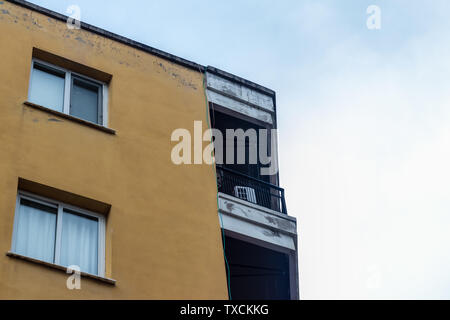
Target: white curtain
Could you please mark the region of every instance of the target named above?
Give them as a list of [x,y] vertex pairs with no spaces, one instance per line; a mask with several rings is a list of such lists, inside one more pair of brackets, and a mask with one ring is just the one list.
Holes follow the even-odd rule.
[[64,266],[76,265],[79,266],[82,272],[86,272],[92,274],[98,274],[98,220],[94,218],[89,218],[72,213],[68,210],[64,210],[62,222],[62,238],[61,247],[60,264]]
[[64,97],[65,79],[64,75],[59,75],[43,71],[35,67],[33,70],[31,82],[31,89],[29,97],[31,103],[32,102],[54,110],[62,112],[63,110]]
[[52,263],[54,262],[55,239],[56,233],[56,217],[57,209],[22,199],[21,201],[15,247],[16,253],[33,258]]

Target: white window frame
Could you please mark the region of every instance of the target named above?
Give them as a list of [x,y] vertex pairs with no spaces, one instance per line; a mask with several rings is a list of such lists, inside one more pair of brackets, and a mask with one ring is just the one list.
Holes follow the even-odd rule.
[[[65,74],[64,100],[63,103],[63,113],[72,116],[70,113],[70,104],[72,84],[72,77],[75,76],[92,82],[100,86],[101,86],[101,123],[95,123],[108,128],[108,85],[103,82],[72,71],[35,58],[32,58],[31,69],[29,82],[28,101],[30,101],[33,83],[32,82],[35,63],[54,70]],[[87,120],[80,118],[81,119],[87,121]]]
[[[81,215],[96,218],[98,221],[98,266],[97,271],[99,272],[94,276],[105,277],[105,217],[101,214],[83,209],[58,201],[47,198],[23,191],[19,191],[17,196],[13,232],[13,236],[11,250],[13,253],[17,253],[16,248],[18,233],[18,225],[20,210],[20,206],[21,198],[57,209],[56,225],[55,248],[54,259],[53,264],[64,267],[69,267],[60,265],[61,245],[62,221],[63,217],[63,210],[67,209]],[[82,269],[81,272],[85,272]]]

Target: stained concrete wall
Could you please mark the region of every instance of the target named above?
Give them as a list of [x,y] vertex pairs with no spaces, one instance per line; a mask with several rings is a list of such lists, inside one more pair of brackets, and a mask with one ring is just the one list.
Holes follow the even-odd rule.
[[[202,74],[147,53],[84,30],[69,30],[63,22],[5,1],[0,1],[0,147],[0,298],[29,299],[89,299],[93,298],[122,299],[227,299],[226,278],[217,212],[216,188],[213,168],[207,165],[174,166],[170,158],[172,145],[169,134],[176,128],[192,128],[194,120],[202,120],[205,126],[205,99],[202,87]],[[82,279],[82,290],[67,290],[66,285],[67,275],[63,272],[5,256],[11,245],[15,204],[19,177],[111,205],[106,228],[106,276],[117,280],[116,287],[89,279]],[[112,135],[22,104],[27,99],[32,53],[34,47],[102,71],[113,76],[109,87],[109,126],[118,133]]]
[[207,75],[207,93],[209,102],[211,102],[215,104],[251,118],[258,120],[271,126],[275,126],[275,108],[273,95],[265,94],[235,81],[231,81],[208,70]]

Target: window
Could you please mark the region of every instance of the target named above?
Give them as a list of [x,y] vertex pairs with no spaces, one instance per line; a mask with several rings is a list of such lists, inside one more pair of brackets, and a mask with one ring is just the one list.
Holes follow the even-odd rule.
[[104,126],[107,126],[106,120],[107,108],[107,86],[104,82],[97,81],[70,71],[47,63],[33,58],[30,82],[28,101],[53,110],[68,114],[78,118]]
[[12,247],[12,251],[17,254],[66,267],[73,265],[79,266],[82,272],[104,277],[104,265],[105,221],[104,216],[65,204],[20,191],[17,200]]
[[63,112],[64,100],[65,73],[56,69],[46,68],[38,64],[34,64],[32,72],[29,100],[33,102],[57,111]]

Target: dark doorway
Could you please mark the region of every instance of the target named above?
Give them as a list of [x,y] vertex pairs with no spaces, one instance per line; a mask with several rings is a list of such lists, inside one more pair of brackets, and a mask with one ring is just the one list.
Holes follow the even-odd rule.
[[[223,163],[223,166],[230,169],[252,177],[266,182],[270,182],[270,176],[260,174],[260,168],[268,166],[260,163],[259,158],[259,130],[265,128],[258,125],[211,109],[212,116],[211,120],[213,128],[220,130],[223,136],[223,155],[224,163],[227,155],[227,151],[225,146],[229,143],[234,145],[234,164]],[[239,141],[235,138],[234,141],[227,141],[226,129],[232,129],[234,130],[241,129],[245,132],[249,129],[253,129],[256,131],[258,142],[254,145],[250,145],[249,140]],[[245,147],[245,164],[237,164],[237,147]],[[257,164],[249,164],[249,152],[256,152],[257,156]],[[269,136],[267,144],[269,146],[270,138]]]
[[256,299],[286,300],[290,299],[289,259],[288,255],[227,236],[225,238],[226,255],[230,270],[230,284],[231,298],[234,300],[258,300]]

